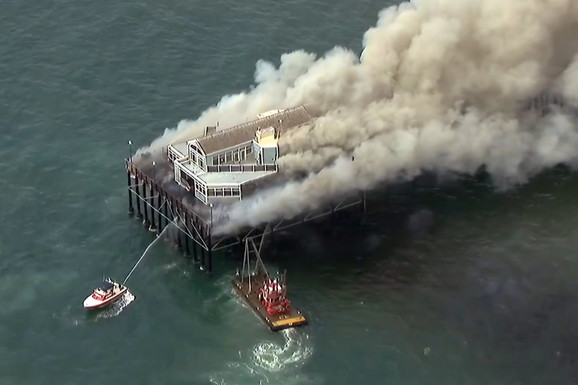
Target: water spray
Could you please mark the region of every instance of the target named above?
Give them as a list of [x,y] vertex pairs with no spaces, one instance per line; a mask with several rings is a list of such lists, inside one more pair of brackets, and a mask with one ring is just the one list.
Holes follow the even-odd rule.
[[123,287],[125,284],[128,280],[139,264],[145,256],[150,248],[161,238],[163,234],[169,227],[170,226],[166,226],[163,231],[159,234],[155,240],[153,240],[145,250],[139,259],[130,271],[122,283]]

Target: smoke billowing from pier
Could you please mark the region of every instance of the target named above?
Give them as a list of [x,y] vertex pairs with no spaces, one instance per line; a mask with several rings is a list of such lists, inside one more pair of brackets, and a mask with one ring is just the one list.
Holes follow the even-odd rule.
[[474,172],[483,164],[501,188],[519,183],[543,169],[561,162],[575,164],[578,159],[578,132],[576,118],[558,109],[545,116],[525,111],[524,103],[543,92],[561,93],[568,103],[578,106],[578,2],[574,0],[475,0],[464,2],[441,0],[422,0],[385,9],[380,13],[377,25],[365,32],[363,56],[342,48],[336,48],[320,57],[300,51],[282,55],[279,68],[263,61],[257,64],[255,88],[246,93],[224,97],[217,105],[207,110],[195,121],[184,121],[151,144],[149,151],[199,135],[204,127],[219,120],[224,128],[264,111],[304,104],[314,110],[317,117],[311,125],[292,131],[281,137],[280,170],[289,175],[307,173],[307,177],[262,192],[250,199],[234,205],[229,213],[229,221],[219,231],[227,233],[245,225],[255,225],[280,218],[289,218],[340,196],[390,180],[411,179],[425,170],[440,171]]

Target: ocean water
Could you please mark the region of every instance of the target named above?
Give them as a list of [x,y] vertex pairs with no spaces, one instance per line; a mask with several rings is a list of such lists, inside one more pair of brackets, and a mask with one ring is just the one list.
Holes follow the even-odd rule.
[[215,255],[214,275],[208,276],[167,241],[154,244],[129,281],[130,295],[110,309],[94,314],[84,312],[82,302],[105,273],[122,280],[155,237],[127,215],[126,178],[123,168],[129,140],[142,147],[183,118],[193,118],[224,95],[250,88],[257,59],[278,62],[281,53],[302,49],[321,54],[337,44],[359,52],[363,32],[376,22],[378,11],[391,3],[373,0],[264,1],[196,0],[152,1],[53,1],[7,0],[0,3],[0,166],[3,171],[0,181],[0,292],[5,300],[0,309],[0,385],[25,384],[316,384],[578,384],[578,335],[576,331],[578,278],[578,176],[564,168],[550,170],[515,190],[497,193],[484,181],[469,180],[441,189],[423,187],[409,200],[403,196],[387,200],[382,192],[372,194],[365,216],[357,211],[342,214],[334,227],[322,222],[277,235],[266,247],[264,257],[271,268],[287,269],[292,300],[312,321],[308,327],[272,334],[231,291],[230,278],[240,260],[229,252]]

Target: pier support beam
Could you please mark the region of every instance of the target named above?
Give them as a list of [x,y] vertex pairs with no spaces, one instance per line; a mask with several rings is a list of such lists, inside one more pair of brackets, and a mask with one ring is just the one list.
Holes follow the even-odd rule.
[[129,206],[128,213],[129,215],[133,215],[134,213],[133,203],[131,185],[131,176],[130,171],[127,170],[127,176],[128,196]]
[[[185,227],[188,233],[191,227],[190,224],[190,216],[185,213],[184,212],[184,217]],[[188,235],[186,238],[185,236],[185,253],[188,257],[191,255],[190,250],[190,244]]]
[[[186,230],[182,227],[184,227],[186,222],[183,223],[183,219],[185,214],[181,203],[178,199],[175,203],[176,211],[179,218],[179,228]],[[179,249],[183,254],[184,256],[186,253],[186,248],[187,238],[186,234],[181,231],[178,232]]]
[[212,246],[211,231],[211,227],[209,227],[208,232],[207,242],[208,248],[208,255],[207,268],[207,272],[210,273],[212,272]]
[[150,187],[150,197],[151,195],[150,203],[152,207],[151,210],[151,220],[149,228],[149,231],[154,232],[156,232],[157,229],[155,223],[155,214],[157,207],[155,204],[154,193],[153,182],[151,182]]
[[161,213],[161,202],[162,202],[161,198],[161,194],[159,189],[157,189],[157,204],[156,206],[158,211],[157,214],[157,224],[158,222],[157,231],[157,235],[161,235],[160,234],[163,230],[163,219]]
[[167,226],[170,224],[168,223],[173,221],[172,220],[169,216],[168,213],[168,209],[169,201],[167,196],[165,193],[164,198],[164,216],[170,219],[167,219],[166,227]]
[[200,264],[200,268],[201,270],[205,270],[205,249],[202,247],[200,247]]
[[149,224],[148,215],[148,206],[146,202],[146,197],[147,193],[146,182],[143,177],[142,183],[143,182],[142,188],[143,208],[143,218],[144,216],[143,225],[147,228]]
[[137,196],[136,203],[136,217],[138,220],[142,219],[142,217],[140,209],[140,203],[141,199],[140,194],[140,188],[138,176],[139,175],[135,175],[135,187]]

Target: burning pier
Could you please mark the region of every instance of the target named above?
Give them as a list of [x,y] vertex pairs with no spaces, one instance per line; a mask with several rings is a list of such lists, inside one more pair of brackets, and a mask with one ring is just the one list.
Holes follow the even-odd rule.
[[177,230],[175,241],[180,250],[194,258],[202,270],[212,271],[213,252],[236,246],[241,246],[250,238],[262,238],[267,226],[270,232],[274,232],[324,217],[354,206],[360,206],[365,210],[365,194],[356,194],[290,220],[280,220],[257,227],[243,229],[233,234],[216,235],[214,229],[227,220],[227,207],[251,196],[260,190],[282,180],[277,165],[279,154],[278,139],[288,131],[311,122],[312,118],[304,105],[289,109],[269,111],[259,115],[257,119],[225,129],[218,130],[218,126],[205,128],[203,135],[184,142],[172,144],[163,149],[163,159],[154,161],[150,154],[143,154],[137,159],[133,159],[132,151],[125,164],[127,174],[129,213],[142,221],[146,228],[158,234],[172,222]]

